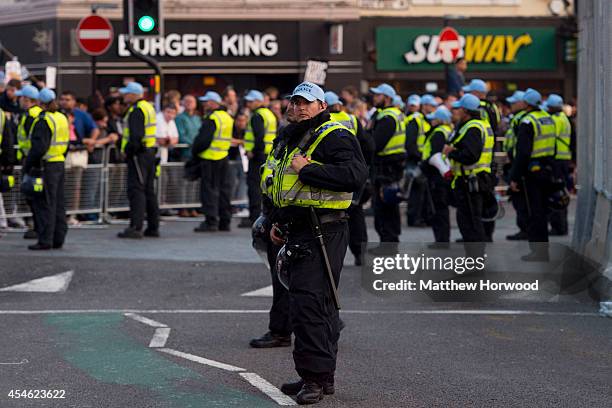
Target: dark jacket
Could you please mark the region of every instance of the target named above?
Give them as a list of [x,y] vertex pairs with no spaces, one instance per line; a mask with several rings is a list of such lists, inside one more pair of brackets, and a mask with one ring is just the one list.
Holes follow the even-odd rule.
[[[483,138],[479,129],[475,127],[471,127],[461,140],[456,144],[454,144],[455,150],[449,153],[448,158],[467,166],[470,165],[475,164],[479,159],[483,149]],[[459,134],[460,130],[467,122],[461,122],[456,128],[456,134]]]
[[127,156],[132,156],[142,151],[143,149],[142,139],[144,138],[145,134],[145,121],[144,112],[140,108],[136,107],[130,114],[128,120],[129,135],[129,139],[126,147],[125,152]]
[[23,174],[28,174],[32,168],[41,168],[43,159],[49,148],[52,137],[52,132],[45,120],[43,120],[44,114],[43,112],[39,117],[40,120],[36,121],[31,132],[31,148],[26,158],[23,170]]
[[16,142],[15,137],[13,130],[13,127],[9,120],[7,119],[4,125],[3,134],[0,150],[1,149],[2,153],[0,155],[0,166],[5,170],[12,170],[12,166],[15,165],[16,161],[14,146],[15,142]]

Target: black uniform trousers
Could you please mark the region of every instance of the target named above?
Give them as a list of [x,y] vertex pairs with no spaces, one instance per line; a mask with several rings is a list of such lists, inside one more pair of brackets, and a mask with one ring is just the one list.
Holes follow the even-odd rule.
[[483,209],[483,196],[480,192],[472,193],[468,192],[468,187],[463,177],[459,177],[455,182],[455,186],[453,192],[457,211],[456,216],[459,229],[463,238],[464,242],[486,242],[486,235],[482,219]]
[[[336,368],[339,334],[339,314],[334,305],[320,246],[314,238],[312,231],[309,229],[301,231],[290,231],[287,246],[298,246],[300,250],[291,253],[300,254],[289,258],[289,291],[291,324],[295,337],[293,356],[296,370],[303,379],[319,382],[332,380]],[[348,243],[348,233],[346,221],[340,221],[322,225],[323,234],[332,271],[337,288]]]
[[64,162],[46,162],[44,166],[42,175],[44,182],[42,194],[38,194],[34,195],[31,202],[35,221],[36,229],[38,233],[38,242],[43,245],[62,246],[64,242],[67,231],[66,217],[64,197],[64,181],[65,175]]
[[528,210],[526,197],[526,193],[523,186],[521,185],[518,187],[522,190],[518,192],[512,192],[510,198],[512,205],[515,210],[516,214],[516,224],[520,231],[526,233],[528,225]]
[[261,178],[261,167],[264,163],[265,159],[255,158],[249,160],[248,164],[247,183],[247,191],[249,203],[249,219],[253,222],[259,217],[262,207]]
[[273,293],[272,305],[269,314],[269,331],[275,335],[284,336],[289,336],[292,332],[290,323],[289,304],[289,292],[279,281],[276,268],[276,261],[277,255],[281,247],[269,242],[267,248],[267,256],[271,274]]
[[[568,218],[567,208],[560,210],[551,210],[549,216],[549,220],[552,231],[558,234],[568,234],[568,225],[567,216]],[[562,179],[568,189],[569,189],[571,183],[569,179],[570,175],[569,165],[570,161],[568,160],[556,160],[553,165],[553,169],[555,178]]]
[[548,211],[547,200],[551,190],[551,174],[546,169],[541,171],[528,173],[525,179],[525,187],[527,194],[527,202],[529,211],[527,233],[529,242],[548,242],[548,218],[547,220]]
[[[412,184],[408,200],[406,213],[408,226],[418,226],[427,222],[431,215],[431,210],[428,202],[427,191],[427,186],[419,180],[414,179]],[[411,167],[416,167],[419,165],[414,163],[407,166]]]
[[362,252],[362,245],[366,243],[368,239],[367,232],[367,228],[363,208],[361,204],[352,204],[347,210],[348,217],[349,243],[349,247],[352,253],[355,257],[359,257]]
[[433,202],[434,212],[430,217],[429,221],[433,231],[435,242],[450,242],[450,225],[449,204],[450,186],[449,182],[439,175],[439,173],[435,174],[427,174],[427,180],[429,188],[429,193]]
[[382,187],[386,184],[398,181],[401,179],[404,169],[404,165],[402,161],[394,161],[390,162],[383,162],[375,163],[373,167],[374,191],[372,199],[374,211],[374,217],[375,229],[379,236],[381,242],[399,242],[399,237],[401,233],[401,220],[399,204],[393,204],[385,203],[380,196]]
[[154,186],[155,181],[156,165],[155,149],[147,149],[127,158],[128,175],[127,184],[127,191],[130,207],[130,228],[137,231],[142,231],[146,211],[147,223],[147,229],[151,231],[157,231],[159,228],[159,211],[158,202]]
[[205,216],[205,223],[212,226],[229,226],[231,222],[231,180],[228,173],[229,159],[225,158],[220,160],[211,160],[203,159],[201,165],[201,196],[202,210]]

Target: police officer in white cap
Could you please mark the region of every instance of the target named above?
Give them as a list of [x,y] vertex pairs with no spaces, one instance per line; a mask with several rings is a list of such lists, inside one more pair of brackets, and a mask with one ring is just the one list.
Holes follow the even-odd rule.
[[231,144],[234,121],[222,104],[221,96],[213,91],[209,91],[203,96],[198,99],[204,103],[205,115],[198,135],[194,141],[192,148],[192,156],[201,158],[201,194],[202,210],[206,219],[199,226],[194,229],[195,232],[231,231],[231,182],[228,176],[228,152]]
[[285,245],[288,262],[290,317],[295,339],[293,356],[296,370],[301,378],[299,382],[284,384],[280,389],[287,394],[297,394],[297,401],[301,404],[317,403],[326,395],[334,392],[334,377],[340,329],[335,290],[338,284],[348,241],[346,211],[351,204],[353,193],[361,188],[367,177],[367,168],[355,136],[344,126],[330,119],[322,88],[312,83],[304,82],[295,88],[291,98],[297,123],[288,125],[284,134],[283,141],[274,152],[275,161],[267,161],[273,167],[266,177],[273,206],[268,213],[274,226],[269,236],[275,244]]

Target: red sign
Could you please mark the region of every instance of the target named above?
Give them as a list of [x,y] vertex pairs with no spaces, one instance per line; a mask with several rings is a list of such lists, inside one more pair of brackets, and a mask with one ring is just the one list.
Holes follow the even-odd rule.
[[457,31],[451,27],[446,27],[442,29],[439,35],[439,39],[438,52],[441,54],[443,63],[450,63],[454,62],[461,49],[460,39]]
[[80,20],[76,30],[76,35],[77,41],[81,49],[86,53],[93,56],[103,55],[110,47],[113,41],[113,29],[109,20],[98,15],[90,15]]

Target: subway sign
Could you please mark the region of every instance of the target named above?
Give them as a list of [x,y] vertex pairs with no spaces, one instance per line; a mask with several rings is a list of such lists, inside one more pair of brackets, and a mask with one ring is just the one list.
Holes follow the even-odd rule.
[[[461,48],[457,57],[464,57],[471,66],[467,70],[478,71],[504,71],[508,70],[529,71],[554,71],[557,67],[557,49],[555,28],[467,28],[455,27],[460,36],[459,41]],[[439,38],[440,28],[379,27],[376,31],[377,71],[420,71],[443,70],[444,66],[439,48]]]

